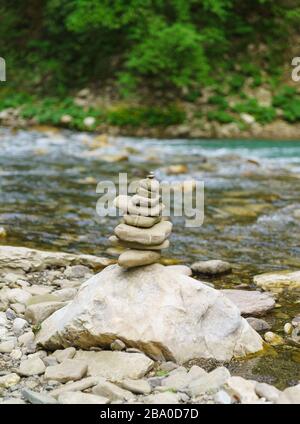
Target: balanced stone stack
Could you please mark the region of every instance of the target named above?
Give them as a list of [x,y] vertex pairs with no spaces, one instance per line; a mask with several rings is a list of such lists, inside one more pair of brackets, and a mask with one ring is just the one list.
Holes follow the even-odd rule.
[[119,246],[127,248],[119,257],[118,264],[124,268],[129,268],[151,264],[157,262],[161,255],[161,250],[169,247],[169,242],[166,238],[170,235],[172,228],[172,223],[166,220],[162,216],[162,211],[164,207],[160,200],[160,195],[159,193],[160,187],[159,183],[151,172],[146,178],[140,181],[136,194],[132,197],[128,196],[118,196],[114,202],[115,206],[124,212],[123,221],[114,230],[115,235],[111,236],[109,239],[114,246]]

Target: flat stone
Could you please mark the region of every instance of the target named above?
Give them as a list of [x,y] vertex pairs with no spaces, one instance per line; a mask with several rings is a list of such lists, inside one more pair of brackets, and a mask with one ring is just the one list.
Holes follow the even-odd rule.
[[72,359],[74,356],[76,352],[76,350],[74,347],[70,347],[62,350],[56,350],[53,354],[53,355],[59,363],[61,363],[65,361],[67,359]]
[[234,397],[244,404],[250,404],[254,403],[258,401],[258,397],[255,391],[256,382],[251,380],[247,380],[241,377],[237,376],[233,376],[228,379],[226,383],[226,391]]
[[138,206],[132,203],[131,197],[122,195],[118,195],[113,202],[113,205],[121,210],[126,214],[133,215],[140,215],[146,217],[158,217],[160,216],[163,209],[163,205],[161,204],[151,207],[142,206]]
[[219,367],[214,370],[201,376],[197,379],[193,380],[189,385],[188,392],[191,396],[196,397],[202,394],[207,393],[211,393],[216,392],[223,387],[230,377],[229,371],[224,367]]
[[53,294],[47,293],[49,294],[33,295],[27,303],[27,307],[41,303],[58,302],[60,301],[58,297],[54,294]]
[[128,401],[134,398],[134,396],[130,391],[126,390],[125,390],[114,384],[104,379],[103,380],[99,382],[96,386],[93,387],[92,392],[97,395],[102,396],[109,399],[111,401],[120,400],[125,401],[123,400]]
[[260,397],[264,397],[267,401],[272,401],[270,402],[276,403],[281,393],[277,388],[271,385],[265,383],[257,382],[255,384],[255,390],[256,394]]
[[72,382],[59,387],[59,388],[53,390],[49,393],[52,397],[57,398],[61,393],[70,392],[80,391],[88,389],[98,384],[99,381],[99,377],[87,377],[78,381]]
[[26,287],[24,290],[33,296],[41,295],[45,295],[50,293],[53,289],[52,287],[43,286],[39,285],[33,285]]
[[58,365],[47,367],[44,377],[47,380],[55,380],[64,383],[70,381],[75,381],[79,380],[84,377],[87,371],[88,365],[83,361],[76,360],[68,359]]
[[34,358],[27,359],[21,362],[18,371],[19,374],[24,376],[28,376],[39,375],[44,373],[46,369],[45,365],[42,360],[38,357],[32,357]]
[[148,228],[159,222],[162,219],[158,216],[159,217],[152,217],[137,215],[131,215],[125,214],[123,217],[125,224],[142,228]]
[[64,274],[68,279],[72,279],[83,278],[87,275],[91,273],[90,269],[88,267],[81,265],[74,265],[76,266],[71,266],[67,267],[64,273]]
[[95,376],[99,375],[113,381],[118,381],[127,378],[138,379],[144,376],[147,372],[151,370],[154,364],[152,360],[143,354],[139,353],[134,353],[103,351],[98,352],[88,351],[84,351],[78,350],[75,355],[75,359],[81,360],[88,364],[88,375]]
[[22,399],[18,398],[10,398],[0,402],[0,404],[4,405],[5,404],[25,404],[25,403]]
[[198,274],[215,275],[224,274],[222,273],[230,272],[232,268],[231,264],[227,262],[220,260],[210,260],[208,261],[200,261],[196,262],[191,265],[191,268],[193,272]]
[[137,194],[131,198],[132,202],[135,206],[152,207],[154,207],[159,204],[160,198],[161,197],[157,195],[150,198],[146,198]]
[[275,402],[278,404],[300,404],[300,384],[298,384],[298,385],[287,388],[280,394],[277,401]]
[[154,245],[148,246],[133,242],[126,242],[119,239],[115,236],[111,236],[110,235],[109,240],[113,246],[120,246],[122,247],[137,250],[135,249],[146,250],[160,250],[168,248],[170,244],[168,239],[166,240],[162,243],[158,245]]
[[157,262],[160,258],[160,253],[158,252],[153,251],[149,250],[128,250],[120,254],[118,260],[118,264],[123,267],[126,268],[138,267],[139,266],[148,265]]
[[43,251],[21,247],[9,246],[0,246],[0,268],[1,272],[14,272],[19,271],[24,272],[35,271],[39,271],[53,267],[53,268],[69,266],[70,265],[85,265],[95,270],[100,270],[112,263],[111,259],[90,255],[77,255],[61,252]]
[[13,338],[12,340],[10,340],[0,343],[0,353],[11,353],[14,348],[16,344],[16,342]]
[[191,276],[192,274],[192,270],[188,266],[182,265],[168,265],[167,268],[170,271],[176,271],[174,272],[179,273],[187,276]]
[[42,302],[44,303],[40,303],[29,306],[26,310],[25,315],[26,319],[33,324],[37,324],[42,322],[51,315],[51,314],[65,306],[66,303],[62,302]]
[[11,309],[19,316],[24,314],[26,309],[25,305],[18,303],[12,303],[14,304],[10,304]]
[[170,235],[172,228],[171,222],[167,221],[161,221],[150,228],[142,229],[135,227],[130,226],[126,224],[119,224],[114,230],[117,237],[124,241],[135,242],[147,245],[155,245],[160,244]]
[[51,396],[46,392],[40,392],[40,393],[32,391],[32,390],[26,388],[24,389],[23,389],[21,393],[25,400],[27,400],[32,404],[56,404],[58,403],[56,399]]
[[166,404],[164,405],[172,404],[176,404],[180,403],[179,395],[174,393],[167,392],[163,392],[163,393],[154,394],[150,395],[147,396],[142,399],[143,403],[148,404]]
[[[169,360],[182,363],[192,359],[213,357],[218,360],[227,360],[252,353],[262,349],[262,339],[241,316],[237,307],[228,299],[218,291],[203,284],[187,276],[170,271],[162,265],[156,264],[125,270],[117,265],[112,265],[82,284],[81,288],[72,302],[53,314],[44,322],[36,338],[36,343],[49,350],[72,346],[87,349],[94,346],[109,348],[111,342],[119,338],[129,347],[138,348],[154,359]],[[86,354],[109,355],[102,352],[86,352]],[[122,352],[110,352],[116,355],[129,355]],[[134,377],[128,375],[121,377],[140,378],[141,375]],[[128,362],[123,367],[128,369]]]
[[150,385],[146,380],[138,379],[139,380],[133,379],[123,379],[125,380],[121,380],[118,384],[124,389],[136,394],[150,394],[152,389]]
[[69,301],[73,299],[75,296],[77,292],[77,289],[75,288],[64,288],[66,289],[57,290],[53,292],[53,296],[54,294],[58,299],[58,301],[63,302]]
[[[5,299],[10,303],[18,303],[26,305],[28,301],[31,297],[32,295],[25,290],[18,288],[14,288],[12,289],[2,289],[0,293],[0,300]],[[0,247],[0,253],[1,251],[1,245]],[[1,257],[0,260],[1,262]]]
[[269,330],[271,327],[266,321],[258,318],[253,317],[250,317],[246,318],[247,321],[251,326],[254,330],[258,331],[262,331]]
[[11,373],[3,376],[0,376],[0,388],[7,388],[5,389],[12,387],[16,385],[20,382],[21,379],[19,375],[15,373]]
[[275,307],[275,300],[272,294],[268,293],[263,293],[259,291],[241,290],[229,289],[225,289],[220,291],[233,302],[239,309],[242,315],[246,316],[250,315],[259,316],[263,315]]
[[186,388],[194,381],[206,375],[207,375],[206,371],[201,368],[197,366],[193,366],[188,373],[185,369],[178,368],[174,370],[170,375],[162,380],[162,385],[174,390],[180,391]]
[[61,394],[60,394],[58,398],[58,402],[61,404],[105,404],[109,403],[109,399],[105,397],[91,394],[90,393],[72,392],[65,392]]
[[254,283],[258,286],[262,288],[267,291],[275,291],[275,292],[279,289],[285,289],[292,290],[300,287],[300,271],[296,271],[292,272],[288,271],[281,271],[279,272],[274,272],[262,274],[258,275],[254,277]]

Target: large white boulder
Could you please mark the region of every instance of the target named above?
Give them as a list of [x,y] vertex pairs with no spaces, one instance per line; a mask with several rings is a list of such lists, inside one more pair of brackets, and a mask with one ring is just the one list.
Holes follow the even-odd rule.
[[73,301],[52,315],[44,321],[36,339],[37,343],[45,348],[54,350],[63,347],[74,346],[87,349],[96,345],[107,349],[115,339],[120,339],[129,347],[138,348],[154,359],[171,360],[181,363],[196,358],[214,358],[218,360],[227,360],[261,350],[263,342],[261,338],[241,316],[237,307],[219,291],[181,273],[177,273],[160,264],[155,264],[126,271],[117,265],[111,265],[85,282],[81,287]]

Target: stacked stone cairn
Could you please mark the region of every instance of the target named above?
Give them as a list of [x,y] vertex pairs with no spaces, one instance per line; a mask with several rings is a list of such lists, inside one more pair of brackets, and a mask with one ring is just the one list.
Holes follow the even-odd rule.
[[124,213],[123,220],[114,230],[115,235],[111,236],[109,239],[113,246],[123,247],[127,249],[119,255],[118,264],[124,268],[129,268],[152,264],[158,261],[161,255],[161,250],[169,247],[169,242],[167,239],[171,232],[173,224],[161,216],[164,206],[161,202],[160,191],[160,184],[155,178],[152,172],[146,178],[141,180],[134,196],[118,196],[114,201],[114,205]]

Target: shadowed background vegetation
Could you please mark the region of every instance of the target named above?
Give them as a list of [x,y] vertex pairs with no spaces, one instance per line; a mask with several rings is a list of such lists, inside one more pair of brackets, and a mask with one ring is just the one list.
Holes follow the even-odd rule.
[[[260,124],[272,122],[276,116],[276,107],[282,107],[284,119],[292,123],[300,119],[300,101],[295,89],[285,87],[285,64],[290,62],[289,46],[300,22],[300,8],[298,1],[290,0],[110,0],[13,0],[9,2],[0,0],[0,54],[6,59],[8,81],[1,85],[0,104],[1,109],[23,105],[23,117],[37,116],[39,121],[57,124],[60,120],[62,112],[73,114],[73,127],[80,127],[79,123],[86,114],[113,125],[138,125],[142,121],[150,125],[171,124],[185,122],[183,107],[174,106],[174,100],[194,103],[206,87],[213,89],[208,103],[213,106],[207,113],[207,120],[225,123],[237,122],[236,113],[251,113]],[[108,112],[93,107],[83,110],[72,103],[72,95],[85,86],[102,94],[107,87],[111,99],[133,99],[147,106],[145,110],[139,111],[124,107]],[[278,90],[277,96],[269,107],[262,107],[254,100],[243,96],[243,86],[250,81],[250,87],[266,86],[271,90]],[[239,95],[241,100],[232,106],[225,97]]]

